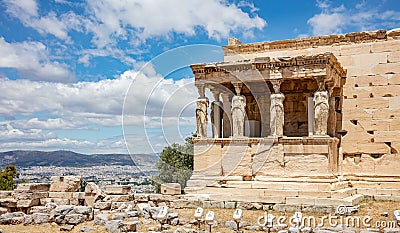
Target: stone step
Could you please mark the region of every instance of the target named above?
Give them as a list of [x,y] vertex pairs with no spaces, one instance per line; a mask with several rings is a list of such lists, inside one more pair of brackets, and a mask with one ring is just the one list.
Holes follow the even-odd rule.
[[211,200],[222,201],[230,201],[249,202],[269,203],[274,204],[284,204],[285,202],[285,197],[283,196],[261,196],[245,195],[241,195],[221,194],[211,194],[210,197]]
[[400,182],[396,181],[390,182],[380,182],[362,181],[351,181],[351,183],[352,187],[357,188],[367,188],[374,189],[372,188],[379,189],[400,189]]
[[289,197],[322,198],[345,198],[356,194],[356,189],[348,188],[336,191],[313,191],[291,190],[281,190],[259,189],[237,188],[226,188],[208,187],[204,187],[206,188],[196,190],[192,190],[191,194],[192,193],[205,193],[218,196],[220,195],[225,196],[229,195],[230,196],[239,196],[244,195],[248,193],[252,193],[252,196],[256,196],[255,199],[274,197]]
[[377,188],[356,188],[358,194],[371,195],[381,194],[382,195],[396,195],[400,196],[400,187],[399,189],[395,189]]
[[293,190],[314,191],[331,191],[343,189],[348,187],[348,182],[323,183],[296,182],[282,182],[250,181],[226,181],[226,183],[222,185],[217,184],[213,186],[216,187],[236,188],[245,189],[259,189],[282,190]]
[[400,201],[400,195],[396,195],[380,194],[376,194],[372,196],[370,196],[373,200],[378,201],[396,201],[396,202]]
[[339,206],[337,205],[353,206],[360,202],[360,201],[364,199],[364,195],[357,194],[352,196],[344,198],[313,198],[307,197],[309,198],[301,197],[287,197],[286,200],[286,204],[295,205],[306,205],[327,206]]

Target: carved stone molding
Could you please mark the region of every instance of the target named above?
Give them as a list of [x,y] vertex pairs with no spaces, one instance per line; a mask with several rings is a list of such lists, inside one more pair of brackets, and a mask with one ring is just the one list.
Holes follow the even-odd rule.
[[284,40],[268,42],[261,42],[249,44],[244,44],[237,40],[236,39],[236,43],[231,43],[226,46],[222,47],[224,51],[225,55],[246,54],[265,52],[270,51],[285,50],[290,49],[294,50],[301,49],[312,48],[318,46],[332,46],[344,44],[348,44],[352,43],[354,44],[372,42],[376,41],[392,39],[400,39],[400,30],[393,30],[389,32],[385,30],[377,30],[379,31],[365,32],[360,32],[336,35],[320,36],[313,37],[307,38],[303,38],[288,40]]

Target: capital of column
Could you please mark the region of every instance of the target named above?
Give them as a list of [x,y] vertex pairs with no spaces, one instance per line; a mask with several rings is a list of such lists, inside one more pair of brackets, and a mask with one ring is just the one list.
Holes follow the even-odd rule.
[[204,98],[205,96],[205,84],[202,82],[196,82],[195,85],[197,87],[199,95],[199,98]]
[[273,87],[274,91],[275,95],[276,94],[280,93],[280,88],[282,81],[282,79],[271,79],[270,81]]
[[210,86],[210,91],[212,92],[215,102],[219,102],[220,101],[219,97],[221,93],[221,91],[219,90],[220,89],[214,86]]
[[241,93],[241,89],[243,85],[243,83],[241,82],[232,82],[233,85],[235,89],[236,95],[238,95],[238,97]]
[[221,96],[223,100],[223,101],[228,100],[229,102],[229,98],[233,95],[231,92],[227,92],[223,91],[222,93],[221,91]]
[[319,77],[315,77],[316,82],[317,80],[318,90],[316,91],[324,91],[326,90],[325,85],[325,77],[321,76],[317,76]]

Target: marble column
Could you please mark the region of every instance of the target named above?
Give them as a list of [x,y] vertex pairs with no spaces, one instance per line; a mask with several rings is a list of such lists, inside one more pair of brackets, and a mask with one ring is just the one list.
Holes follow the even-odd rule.
[[318,85],[318,89],[314,94],[314,135],[319,136],[326,136],[327,134],[328,119],[329,113],[329,98],[328,91],[325,90],[325,84],[323,78],[318,78],[317,81]]
[[201,83],[197,83],[194,85],[198,88],[199,96],[199,97],[196,102],[196,115],[197,133],[196,131],[197,137],[203,138],[207,138],[207,133],[208,115],[207,111],[209,103],[208,99],[205,95],[205,85]]
[[259,108],[261,119],[261,137],[266,137],[270,135],[270,95],[267,95],[267,93],[260,93],[258,96],[257,100]]
[[222,133],[222,137],[227,138],[229,138],[231,135],[231,102],[232,94],[229,92],[222,92],[221,95],[223,102],[223,122]]
[[273,86],[274,92],[271,96],[270,113],[270,122],[271,136],[276,137],[282,137],[283,135],[284,119],[284,103],[283,103],[285,98],[284,94],[280,92],[281,79],[272,79],[271,82]]
[[243,85],[243,83],[235,82],[233,84],[235,88],[236,94],[232,99],[232,104],[231,108],[232,116],[232,137],[236,138],[239,137],[243,137],[244,135],[244,126],[246,113],[245,111],[246,101],[245,96],[240,95],[241,93],[241,89]]
[[211,105],[211,117],[212,129],[213,137],[215,138],[219,138],[222,136],[221,133],[221,113],[222,103],[221,103],[219,98],[220,94],[220,92],[219,90],[215,88],[212,88],[210,89],[213,94],[214,98],[214,100]]
[[333,137],[335,136],[336,132],[336,120],[337,122],[336,114],[336,110],[335,112],[336,106],[336,99],[333,93],[333,87],[328,87],[329,101],[328,99],[329,107],[328,119],[327,128],[327,134]]

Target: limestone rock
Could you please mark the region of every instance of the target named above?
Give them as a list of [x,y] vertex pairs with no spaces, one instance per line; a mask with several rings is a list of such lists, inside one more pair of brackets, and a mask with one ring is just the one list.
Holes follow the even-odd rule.
[[32,216],[30,215],[25,215],[24,220],[24,225],[27,225],[32,224],[33,220]]
[[0,207],[0,215],[3,214],[7,213],[8,211],[8,209],[3,207]]
[[162,194],[171,195],[177,195],[181,194],[181,185],[178,183],[164,183],[163,185],[162,183],[160,189]]
[[246,226],[245,229],[251,231],[259,231],[260,229],[260,227],[258,226]]
[[82,179],[80,176],[53,176],[52,178],[51,176],[50,188],[49,192],[75,192],[79,189]]
[[34,192],[48,192],[50,188],[50,184],[42,183],[23,183],[18,185],[16,189],[17,190],[22,190]]
[[80,229],[81,232],[89,232],[94,231],[94,228],[89,226],[81,226]]
[[94,205],[94,208],[102,210],[110,210],[111,208],[111,203],[113,202],[108,202],[98,201],[100,202],[96,202]]
[[107,221],[105,225],[106,230],[111,233],[119,233],[122,226],[122,220],[109,220],[111,221]]
[[8,213],[0,215],[0,224],[10,224],[15,225],[20,224],[24,222],[24,216],[25,214],[21,212],[11,212],[13,213]]
[[124,195],[129,194],[131,190],[131,187],[128,185],[107,185],[104,192],[105,192],[105,194]]
[[60,227],[60,231],[72,231],[72,230],[74,227],[74,225],[64,225]]
[[17,200],[17,207],[20,208],[26,208],[34,206],[39,205],[40,201],[40,199],[29,199],[27,200]]
[[13,198],[4,198],[0,199],[0,205],[4,207],[12,208],[17,206],[17,201]]
[[57,205],[70,205],[71,203],[70,204],[70,199],[58,198],[43,198],[41,199],[40,200],[41,204],[46,204],[44,205],[51,203],[53,203]]
[[101,190],[98,185],[92,182],[88,182],[85,187],[84,193],[87,194],[97,194],[101,193]]
[[142,193],[140,194],[135,194],[134,196],[134,200],[138,202],[148,202],[149,200],[149,194],[146,194]]
[[31,214],[36,213],[49,213],[50,211],[50,209],[45,206],[34,206],[30,208],[30,212]]
[[33,223],[36,224],[44,224],[49,222],[50,216],[49,214],[43,213],[35,213],[33,214],[32,215]]
[[73,212],[75,206],[71,205],[60,205],[62,206],[57,206],[54,210],[54,215],[56,216],[65,215]]
[[86,216],[82,214],[69,214],[65,215],[65,216],[64,220],[66,224],[75,225],[82,223],[86,220]]
[[[225,223],[225,227],[230,229],[235,230],[237,229],[237,223],[234,221],[226,221]],[[241,221],[239,224],[240,229],[241,228],[246,226],[246,222],[245,221]]]
[[130,221],[126,222],[122,222],[121,230],[124,232],[136,232],[138,221]]
[[94,216],[94,223],[95,225],[99,225],[104,226],[110,219],[111,221],[112,216],[109,214],[99,214]]
[[90,215],[92,215],[93,211],[93,208],[89,206],[75,206],[74,208],[74,212],[77,214]]

